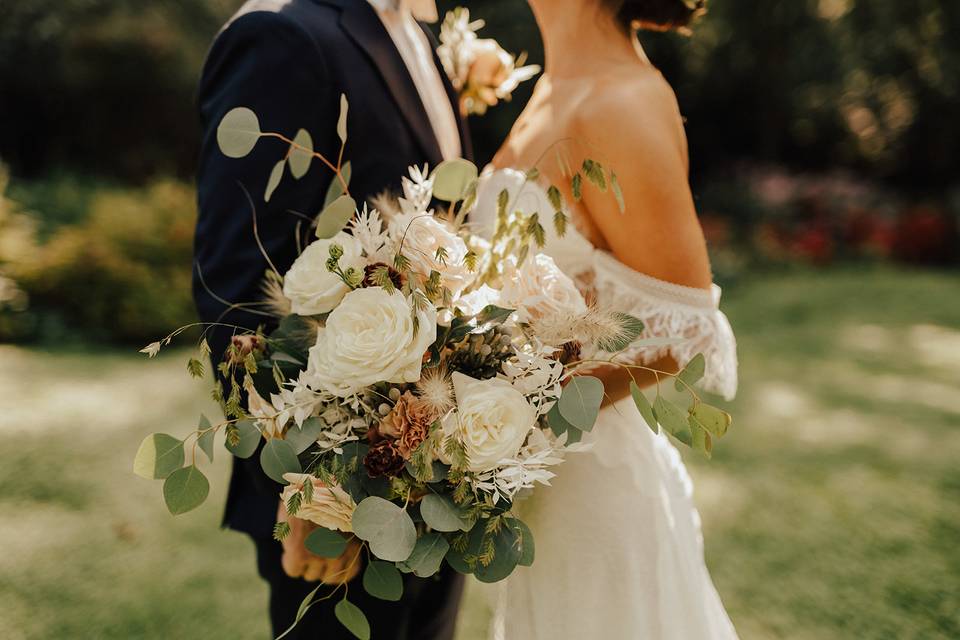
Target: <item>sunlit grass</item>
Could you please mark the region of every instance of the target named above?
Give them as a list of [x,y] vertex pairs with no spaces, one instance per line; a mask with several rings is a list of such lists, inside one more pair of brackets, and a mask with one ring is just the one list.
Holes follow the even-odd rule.
[[[710,463],[688,454],[704,522],[707,556],[717,586],[744,639],[960,638],[960,464],[960,278],[950,274],[846,271],[758,277],[725,291],[725,306],[740,336],[741,395],[731,408],[737,420]],[[134,353],[79,353],[0,347],[0,639],[144,638],[267,638],[265,588],[256,576],[252,547],[242,535],[217,530],[229,466],[222,454],[210,470],[211,498],[202,510],[174,519],[163,508],[159,485],[131,475],[131,457],[143,436],[155,430],[183,434],[203,411],[214,412],[204,386],[187,378],[182,353],[167,354],[152,362]],[[462,620],[461,640],[482,639],[487,602],[472,590]]]

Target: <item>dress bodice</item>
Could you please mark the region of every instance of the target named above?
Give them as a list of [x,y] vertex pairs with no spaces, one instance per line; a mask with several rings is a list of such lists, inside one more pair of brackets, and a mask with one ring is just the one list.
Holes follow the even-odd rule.
[[[735,337],[726,316],[718,309],[722,290],[715,284],[709,290],[684,286],[658,279],[634,270],[620,261],[609,252],[596,247],[571,224],[561,238],[551,223],[545,223],[546,243],[541,251],[550,255],[561,269],[577,282],[593,303],[628,313],[643,321],[645,328],[639,339],[665,339],[661,345],[631,347],[613,357],[624,362],[652,362],[669,355],[682,367],[699,352],[706,358],[705,375],[701,384],[706,389],[730,399],[735,395],[737,387],[737,361]],[[541,212],[541,217],[549,219],[553,209],[545,189],[536,182],[528,180],[524,173],[509,168],[485,172],[478,188],[478,203],[470,217],[474,232],[486,237],[492,236],[496,222],[496,200],[501,191],[507,190],[513,207],[526,213]],[[603,358],[612,356],[585,345],[584,358]]]

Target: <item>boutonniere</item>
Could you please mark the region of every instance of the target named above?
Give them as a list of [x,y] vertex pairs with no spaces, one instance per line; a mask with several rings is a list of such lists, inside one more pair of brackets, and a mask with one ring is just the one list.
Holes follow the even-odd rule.
[[534,77],[540,70],[539,65],[525,65],[526,54],[515,56],[504,50],[495,39],[478,38],[477,32],[485,25],[483,20],[470,21],[470,10],[461,7],[447,13],[441,27],[438,55],[454,87],[460,94],[460,107],[464,115],[481,115],[501,100],[509,101],[513,92],[519,84]]

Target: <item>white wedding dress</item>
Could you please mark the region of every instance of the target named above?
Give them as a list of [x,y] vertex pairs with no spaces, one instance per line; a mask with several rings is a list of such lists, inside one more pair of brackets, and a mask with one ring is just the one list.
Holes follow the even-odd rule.
[[[506,581],[495,586],[499,592],[491,635],[498,640],[723,640],[737,637],[705,566],[699,515],[693,503],[691,481],[676,449],[664,434],[656,435],[648,428],[630,398],[603,409],[594,430],[583,439],[594,444],[588,452],[569,455],[549,487],[538,487],[532,497],[518,504],[518,512],[535,533],[536,559],[531,568],[519,567]],[[703,388],[730,398],[737,387],[736,343],[730,326],[718,308],[720,288],[707,291],[668,283],[632,270],[605,251],[598,250],[569,224],[566,235],[559,239],[549,224],[545,252],[599,302],[639,317],[646,326],[644,337],[683,337],[684,342],[659,349],[634,350],[621,356],[646,363],[669,353],[681,366],[698,352],[707,356]],[[496,196],[506,188],[519,209],[552,220],[552,207],[543,188],[514,170],[498,170],[483,177],[472,224],[481,235],[492,233],[494,219],[477,218],[475,213],[495,211]]]

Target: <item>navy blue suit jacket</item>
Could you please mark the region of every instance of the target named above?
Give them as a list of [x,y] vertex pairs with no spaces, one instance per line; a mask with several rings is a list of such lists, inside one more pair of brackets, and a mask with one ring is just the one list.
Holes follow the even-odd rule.
[[[304,178],[295,182],[288,171],[268,204],[263,197],[270,170],[287,152],[287,145],[278,139],[262,138],[252,153],[243,159],[226,158],[217,147],[216,129],[223,116],[234,107],[249,107],[258,114],[263,132],[279,132],[291,139],[301,127],[310,132],[317,151],[335,159],[340,145],[336,130],[342,93],[349,99],[348,138],[345,157],[352,165],[351,192],[359,203],[389,190],[397,191],[409,165],[437,165],[443,158],[416,88],[393,42],[367,0],[253,0],[247,3],[216,37],[205,64],[199,90],[199,110],[204,134],[198,176],[199,217],[196,231],[194,297],[202,322],[218,321],[251,329],[270,323],[265,317],[242,310],[229,310],[224,302],[247,303],[262,300],[261,283],[268,266],[255,241],[251,206],[244,188],[253,200],[259,235],[265,250],[282,274],[297,257],[297,213],[312,217],[320,212],[333,173],[316,160]],[[280,488],[263,474],[256,456],[246,460],[235,460],[223,524],[258,537],[271,536]],[[208,337],[215,361],[223,355],[234,331],[217,327]],[[465,156],[471,155],[468,136],[461,120],[460,131]],[[455,93],[447,83],[451,107],[457,112]]]

